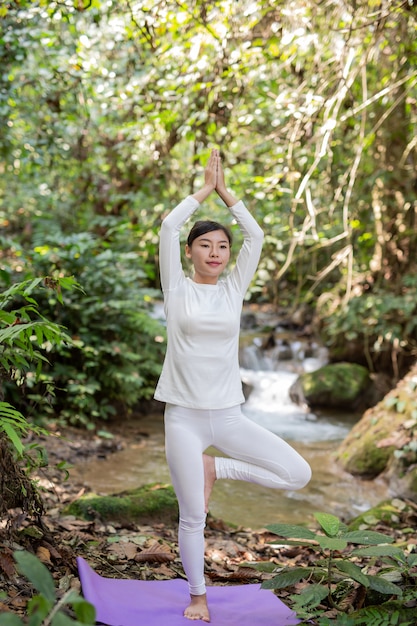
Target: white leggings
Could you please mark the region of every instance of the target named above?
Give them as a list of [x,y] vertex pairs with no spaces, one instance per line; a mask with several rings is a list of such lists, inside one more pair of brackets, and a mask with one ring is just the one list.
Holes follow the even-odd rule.
[[167,404],[165,411],[165,431],[166,455],[174,488],[179,504],[179,534],[178,539],[181,558],[191,594],[200,595],[205,593],[204,567],[204,533],[205,523],[204,478],[203,453],[210,445],[232,458],[215,457],[216,478],[241,480],[277,489],[295,490],[304,487],[311,478],[311,467],[292,447],[279,437],[250,420],[242,414],[240,405],[226,409],[212,410],[198,410]]

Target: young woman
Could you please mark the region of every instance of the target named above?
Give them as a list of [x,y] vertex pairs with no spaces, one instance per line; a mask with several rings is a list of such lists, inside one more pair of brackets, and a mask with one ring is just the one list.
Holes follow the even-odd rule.
[[[204,575],[204,529],[210,494],[216,478],[243,480],[278,489],[294,490],[304,487],[312,477],[310,467],[298,453],[280,438],[243,416],[240,405],[244,402],[238,359],[238,347],[241,310],[245,293],[255,272],[261,252],[263,233],[242,202],[237,200],[226,188],[223,171],[218,151],[213,149],[205,173],[204,185],[199,191],[181,202],[162,222],[160,237],[160,269],[168,335],[167,349],[162,372],[154,397],[166,403],[165,418],[166,456],[179,505],[179,547],[184,570],[188,579],[191,600],[183,614],[189,619],[210,622]],[[209,220],[196,222],[189,233],[185,253],[195,267],[192,279],[186,277],[182,268],[179,238],[182,226],[214,189],[222,198],[241,229],[243,241],[235,266],[224,280],[219,278],[230,260],[231,234],[225,226]],[[213,457],[203,453],[210,446],[214,446],[228,457]]]

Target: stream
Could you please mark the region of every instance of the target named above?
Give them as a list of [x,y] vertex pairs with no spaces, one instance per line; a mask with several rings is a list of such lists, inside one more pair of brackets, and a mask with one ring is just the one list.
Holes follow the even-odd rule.
[[[326,353],[322,348],[296,340],[278,342],[270,351],[262,350],[256,340],[241,350],[242,379],[251,392],[243,408],[244,413],[256,422],[287,440],[305,457],[312,467],[312,480],[303,490],[293,492],[277,491],[238,481],[221,480],[215,484],[210,505],[211,514],[234,524],[255,529],[274,523],[309,523],[316,511],[331,513],[347,520],[375,505],[388,496],[387,487],[382,480],[363,481],[342,471],[335,462],[333,455],[340,443],[360,416],[349,413],[312,413],[305,408],[295,405],[289,397],[289,389],[301,372],[314,370],[326,363]],[[71,476],[81,481],[96,493],[105,494],[115,493],[153,482],[171,483],[164,452],[163,415],[156,413],[140,420],[140,429],[146,436],[104,459],[88,460],[72,469]]]

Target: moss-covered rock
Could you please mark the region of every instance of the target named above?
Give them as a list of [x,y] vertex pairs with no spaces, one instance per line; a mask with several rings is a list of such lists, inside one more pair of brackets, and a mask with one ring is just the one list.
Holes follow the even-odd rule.
[[162,522],[169,523],[178,520],[178,503],[173,489],[170,485],[150,484],[136,489],[117,494],[101,496],[94,493],[90,493],[82,496],[73,502],[65,509],[64,513],[89,520],[97,517],[105,521],[128,523],[150,524]]
[[399,499],[390,499],[383,502],[359,515],[349,522],[349,530],[362,530],[370,528],[375,528],[381,522],[394,529],[398,527],[403,527],[403,519],[408,514],[412,519],[415,514],[415,509],[404,501]]
[[299,404],[306,404],[310,407],[323,407],[347,409],[355,410],[363,404],[369,406],[366,399],[373,384],[368,370],[363,366],[353,363],[334,363],[322,367],[315,371],[302,374],[290,389],[290,396],[293,401]]
[[345,470],[355,475],[374,477],[381,474],[386,478],[392,492],[397,496],[417,500],[417,377],[417,364],[377,405],[367,410],[359,422],[354,426],[337,451],[337,458]]
[[337,459],[341,464],[345,470],[354,475],[358,475],[367,478],[372,478],[377,476],[384,471],[395,448],[392,446],[378,446],[379,442],[387,439],[392,431],[393,421],[392,417],[383,412],[379,413],[370,409],[364,415],[361,419],[353,428],[337,450]]

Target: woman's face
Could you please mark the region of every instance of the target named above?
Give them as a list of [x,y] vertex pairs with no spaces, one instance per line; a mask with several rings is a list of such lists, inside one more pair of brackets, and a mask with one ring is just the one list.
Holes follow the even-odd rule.
[[227,235],[221,230],[214,230],[197,237],[193,242],[191,246],[186,245],[185,251],[187,258],[191,259],[194,266],[194,281],[198,283],[212,284],[216,284],[219,277],[228,264],[230,257],[230,245]]

